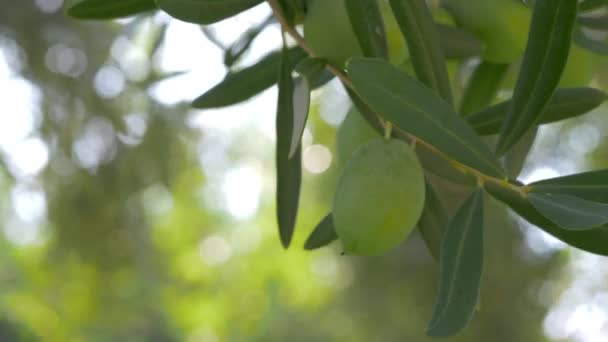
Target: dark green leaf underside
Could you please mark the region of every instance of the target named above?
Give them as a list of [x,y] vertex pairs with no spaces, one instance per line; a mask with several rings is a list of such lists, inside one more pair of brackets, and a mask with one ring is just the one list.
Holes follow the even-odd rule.
[[[277,76],[281,60],[281,51],[269,54],[253,65],[228,75],[224,80],[193,101],[192,107],[201,109],[222,107],[232,105],[246,100],[274,85],[277,81]],[[288,65],[291,70],[306,54],[301,48],[290,48],[287,53],[288,57]]]
[[156,5],[154,0],[85,0],[74,5],[67,10],[67,14],[72,17],[77,19],[92,20],[103,20],[121,18],[130,16],[144,12],[156,9]]
[[336,1],[345,1],[345,6],[352,26],[364,56],[369,57],[376,57],[386,59],[388,58],[388,48],[382,15],[377,0],[333,0]]
[[565,176],[548,179],[532,183],[528,185],[530,192],[562,194],[574,196],[590,201],[608,203],[608,169],[591,171]]
[[[579,88],[569,88],[559,89],[555,92],[538,120],[538,124],[543,124],[550,123],[583,115],[602,104],[608,98],[606,94],[598,89],[584,87]],[[486,108],[466,118],[467,120],[479,134],[486,135],[497,134],[506,117],[512,100],[508,100]]]
[[444,55],[439,38],[439,33],[429,8],[425,0],[389,0],[392,11],[395,17],[409,48],[410,58],[418,79],[432,89],[436,90],[439,95],[447,102],[451,104],[453,101],[451,88]]
[[529,202],[518,193],[512,190],[496,184],[492,182],[488,182],[485,189],[497,199],[510,207],[513,211],[533,225],[537,226],[549,234],[572,246],[588,252],[600,255],[608,256],[608,226],[604,226],[591,230],[567,230],[560,227],[539,213]]
[[158,7],[173,17],[183,21],[205,25],[214,23],[230,17],[255,6],[264,0],[156,0]]
[[281,241],[285,249],[289,246],[294,232],[299,202],[301,179],[301,145],[291,159],[289,156],[289,148],[293,132],[294,123],[293,102],[293,96],[294,86],[291,74],[293,70],[290,66],[288,60],[288,49],[284,46],[282,52],[282,57],[279,75],[279,86],[278,101],[276,121],[276,167],[277,171],[276,202],[276,207],[279,230]]
[[434,337],[447,337],[458,333],[466,327],[472,316],[477,305],[483,264],[483,191],[479,188],[470,196],[456,213],[450,222],[441,245],[440,268],[440,283],[432,318],[428,326],[427,334]]
[[531,204],[544,216],[556,224],[565,229],[576,230],[582,230],[595,228],[608,223],[608,204],[589,201],[570,195],[543,193],[531,193],[528,197]]
[[571,39],[577,13],[577,0],[537,0],[535,4],[531,26],[523,62],[514,92],[513,99],[508,115],[502,126],[499,140],[497,144],[497,155],[502,156],[536,123],[546,106],[557,86],[568,58]]
[[306,241],[304,247],[307,250],[311,250],[320,248],[325,246],[336,240],[338,238],[336,234],[333,223],[331,212],[323,218],[315,228]]

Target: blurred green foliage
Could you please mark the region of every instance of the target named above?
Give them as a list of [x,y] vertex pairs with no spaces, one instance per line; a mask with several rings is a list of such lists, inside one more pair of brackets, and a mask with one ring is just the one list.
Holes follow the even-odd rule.
[[[0,169],[0,216],[5,233],[14,216],[10,194],[18,185],[39,188],[45,194],[47,215],[39,224],[41,239],[35,243],[20,244],[1,234],[0,242],[0,341],[427,341],[423,330],[431,313],[439,268],[416,234],[401,247],[382,257],[364,258],[342,256],[339,244],[309,253],[300,248],[311,228],[327,213],[339,165],[334,161],[330,169],[321,175],[305,174],[302,203],[293,248],[283,251],[277,236],[272,192],[273,160],[271,141],[261,141],[255,130],[241,129],[227,150],[213,145],[212,133],[188,125],[191,114],[186,105],[165,106],[150,95],[149,87],[167,75],[155,70],[144,79],[128,80],[122,93],[111,100],[100,97],[93,86],[97,71],[105,65],[120,67],[109,53],[119,34],[139,43],[149,58],[163,45],[163,23],[147,16],[120,23],[84,23],[67,19],[59,9],[44,13],[37,4],[54,2],[0,0],[0,36],[4,42],[15,42],[23,58],[20,74],[41,91],[39,127],[31,134],[44,140],[50,153],[47,167],[37,177],[24,177],[13,171],[6,156]],[[469,329],[453,341],[546,341],[541,327],[548,305],[537,297],[545,279],[558,279],[560,267],[567,261],[568,251],[538,256],[525,247],[523,235],[502,207],[488,201],[486,259],[480,309]],[[221,172],[228,172],[231,166],[253,158],[260,166],[263,186],[260,207],[254,219],[237,219],[218,207],[217,179],[208,175],[207,168],[218,167],[201,161],[201,148],[220,154],[229,162]],[[49,70],[49,49],[60,43],[85,53],[87,67],[75,77]],[[92,129],[104,143],[99,162],[87,167],[75,149],[79,139]],[[316,143],[334,147],[335,129],[312,112],[310,126]],[[135,112],[145,120],[145,134],[130,137],[125,118]],[[443,188],[453,196],[447,207],[457,208],[460,189],[446,183]],[[599,81],[606,84],[606,60]]]

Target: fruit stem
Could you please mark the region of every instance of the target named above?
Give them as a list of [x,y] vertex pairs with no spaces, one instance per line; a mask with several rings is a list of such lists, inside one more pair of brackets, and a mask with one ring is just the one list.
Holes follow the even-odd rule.
[[392,123],[387,121],[386,120],[384,127],[384,138],[387,139],[387,140],[391,138],[392,130]]
[[[283,30],[289,34],[301,48],[307,52],[310,57],[318,57],[316,53],[309,47],[304,38],[296,29],[289,24],[282,14],[280,4],[279,6],[278,0],[266,0],[272,10],[273,14],[279,22]],[[325,64],[327,69],[336,76],[350,88],[353,89],[352,84],[350,80],[346,74],[340,69],[329,63]]]
[[[423,146],[432,152],[449,161],[458,168],[476,177],[479,183],[492,182],[504,187],[509,188],[520,194],[524,199],[527,195],[528,189],[526,186],[520,186],[515,184],[509,183],[507,179],[490,176],[450,158],[437,148],[406,132],[407,137],[418,144]],[[282,14],[281,8],[277,0],[266,0],[274,15],[281,25],[283,32],[287,32],[295,41],[300,47],[308,53],[310,57],[318,57],[316,53],[309,47],[304,38],[295,28],[290,25]],[[355,90],[351,81],[345,72],[341,69],[327,62],[326,68],[343,82],[345,86],[351,89],[354,93],[358,95],[357,91]],[[392,126],[388,121],[385,125],[385,137],[388,128],[390,126],[388,137],[390,137]],[[329,2],[334,0],[325,0]]]

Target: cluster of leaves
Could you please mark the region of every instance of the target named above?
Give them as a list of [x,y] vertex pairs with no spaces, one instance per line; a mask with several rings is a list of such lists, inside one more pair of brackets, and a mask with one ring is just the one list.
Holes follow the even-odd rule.
[[[566,243],[592,253],[608,256],[608,170],[600,170],[524,184],[517,180],[519,170],[508,170],[504,165],[521,142],[540,125],[579,116],[602,104],[608,98],[601,90],[590,88],[557,88],[573,42],[597,54],[608,54],[608,47],[601,42],[592,40],[583,33],[583,27],[608,31],[608,17],[589,17],[580,14],[605,6],[606,1],[588,0],[536,0],[533,5],[530,30],[523,60],[512,98],[508,101],[492,105],[506,67],[482,61],[474,72],[460,101],[460,110],[456,110],[445,59],[480,56],[481,45],[469,32],[435,23],[431,11],[424,0],[389,0],[390,6],[408,46],[415,76],[410,76],[387,61],[386,38],[377,0],[345,0],[348,15],[364,56],[350,58],[346,66],[331,65],[311,52],[295,27],[306,12],[306,0],[269,0],[273,13],[285,32],[290,33],[301,46],[290,47],[284,42],[282,50],[270,53],[252,66],[230,74],[220,83],[193,102],[195,108],[221,107],[243,101],[277,83],[279,88],[277,115],[277,212],[281,241],[285,247],[289,246],[297,217],[301,179],[301,137],[307,120],[311,90],[322,85],[335,76],[340,78],[355,105],[373,127],[383,133],[386,123],[393,125],[393,137],[416,143],[418,156],[427,172],[471,187],[470,194],[450,220],[433,189],[433,184],[427,183],[427,205],[418,226],[431,252],[440,261],[440,284],[433,316],[427,334],[438,337],[454,335],[466,326],[478,304],[483,262],[483,231],[484,191],[504,203],[523,218]],[[159,9],[178,19],[202,25],[211,24],[237,14],[264,1],[261,0],[85,0],[70,8],[67,14],[80,19],[111,19]],[[245,34],[234,46],[226,48],[226,65],[234,64],[264,27],[276,22],[271,18]],[[311,250],[325,245],[337,239],[329,213],[312,233],[305,247]],[[499,135],[494,152],[481,138],[485,135]]]

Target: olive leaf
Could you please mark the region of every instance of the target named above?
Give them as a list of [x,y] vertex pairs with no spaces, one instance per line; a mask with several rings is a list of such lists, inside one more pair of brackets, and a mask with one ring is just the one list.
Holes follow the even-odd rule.
[[538,132],[538,127],[535,127],[527,132],[505,155],[503,159],[503,163],[509,179],[517,179],[524,166],[530,151],[532,148]]
[[453,101],[451,88],[443,51],[439,39],[439,34],[431,13],[425,0],[389,0],[391,8],[409,48],[410,58],[417,76],[420,81],[429,87],[437,91],[442,98],[447,102],[451,104]]
[[573,29],[576,20],[578,0],[537,0],[534,7],[530,32],[523,62],[513,95],[513,100],[506,119],[502,126],[496,150],[498,156],[502,156],[536,123],[557,87],[559,81],[567,61]]
[[439,97],[436,93],[398,68],[382,60],[356,57],[350,60],[347,67],[354,89],[365,103],[376,113],[399,128],[415,136],[454,160],[492,176],[504,178],[505,174],[498,161],[485,144],[468,124],[454,112],[453,108]]
[[583,26],[592,29],[605,31],[608,30],[608,15],[601,15],[603,16],[583,17],[578,17],[578,23]]
[[573,196],[569,195],[546,193],[532,193],[528,195],[530,203],[544,216],[556,224],[565,229],[574,230],[581,230],[592,229],[608,223],[608,204],[589,201]]
[[579,8],[581,12],[594,10],[604,6],[608,6],[608,0],[584,0],[580,2]]
[[[222,107],[232,105],[246,100],[274,85],[277,81],[277,74],[281,60],[282,53],[278,51],[269,54],[253,65],[227,75],[225,79],[216,85],[193,101],[192,106],[195,108],[202,109]],[[291,70],[301,60],[307,55],[301,48],[290,48],[287,52],[287,62]]]
[[575,43],[579,46],[592,52],[601,55],[608,55],[608,42],[596,40],[589,38],[581,29],[575,30],[573,39]]
[[481,61],[474,71],[470,78],[464,91],[460,105],[460,114],[465,117],[486,107],[492,103],[497,94],[509,66],[508,64],[494,63],[486,61]]
[[306,241],[304,247],[307,250],[311,250],[320,248],[325,246],[336,240],[338,237],[335,230],[331,213],[323,218],[315,228],[309,236]]
[[289,247],[294,232],[299,202],[301,181],[301,145],[299,144],[295,153],[290,159],[289,155],[291,140],[293,135],[294,123],[294,82],[291,74],[293,70],[290,66],[287,46],[284,45],[282,50],[278,86],[279,84],[278,100],[276,120],[276,164],[277,174],[276,197],[276,209],[281,242],[285,248]]
[[466,200],[451,220],[445,233],[441,244],[440,263],[440,274],[439,287],[432,317],[427,330],[427,334],[434,337],[447,337],[456,334],[466,327],[473,314],[478,302],[483,263],[483,191],[479,188]]
[[171,16],[177,19],[188,22],[205,25],[214,23],[235,15],[259,4],[264,0],[156,0],[158,7]]
[[318,58],[305,58],[296,65],[295,71],[302,76],[295,79],[293,94],[293,113],[294,123],[289,151],[289,158],[292,158],[298,150],[304,130],[306,126],[310,104],[310,97],[311,85],[315,83],[322,76],[326,64],[325,60]]
[[528,222],[560,240],[572,246],[588,252],[600,255],[608,256],[608,225],[589,230],[568,230],[564,229],[541,214],[538,211],[530,202],[519,193],[510,188],[491,182],[487,182],[484,187],[491,195],[508,206],[517,214]]
[[566,176],[547,179],[529,184],[527,187],[531,193],[544,193],[561,194],[575,196],[590,201],[597,202],[608,203],[608,169],[590,171]]
[[385,30],[381,11],[377,0],[333,0],[336,1],[344,1],[350,21],[364,56],[369,57],[376,57],[388,59],[388,50]]
[[[538,124],[545,124],[575,117],[582,115],[596,108],[608,99],[608,95],[601,90],[587,87],[582,87],[578,88],[565,88],[556,90],[546,107],[538,119]],[[470,124],[480,135],[489,135],[499,133],[501,127],[508,113],[512,100],[508,100],[498,104],[488,107],[465,118]]]
[[126,17],[153,10],[157,8],[154,0],[85,0],[68,8],[67,13],[71,18],[90,20],[106,20]]

